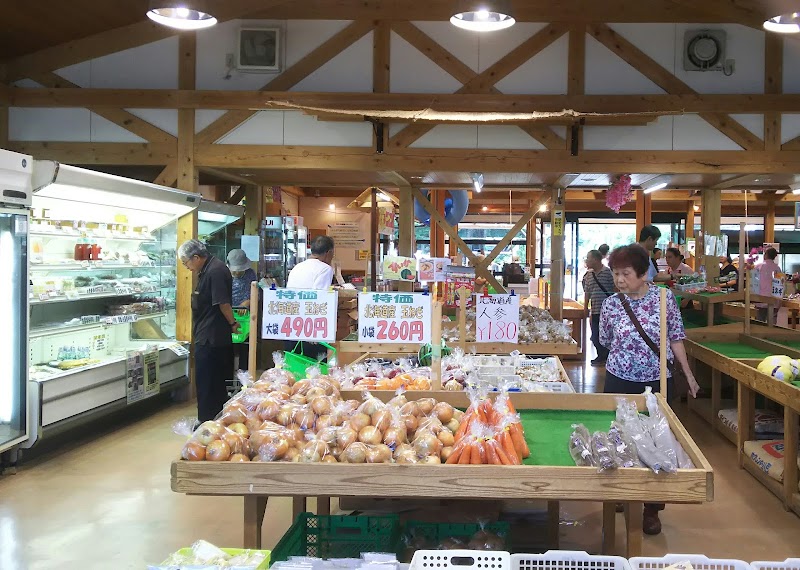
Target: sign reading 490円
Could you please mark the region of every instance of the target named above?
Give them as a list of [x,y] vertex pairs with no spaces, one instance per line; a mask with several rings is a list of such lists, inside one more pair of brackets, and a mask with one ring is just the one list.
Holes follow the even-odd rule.
[[336,291],[296,289],[264,289],[262,317],[262,338],[297,341],[334,342],[336,337],[337,297]]
[[431,335],[431,317],[432,313],[431,296],[420,293],[359,293],[359,342],[366,343],[429,343]]

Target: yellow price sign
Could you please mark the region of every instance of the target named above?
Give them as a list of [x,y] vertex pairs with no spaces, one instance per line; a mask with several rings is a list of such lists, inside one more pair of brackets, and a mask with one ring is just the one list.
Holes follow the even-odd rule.
[[552,223],[553,227],[552,236],[564,236],[564,210],[554,210],[553,215],[553,221]]

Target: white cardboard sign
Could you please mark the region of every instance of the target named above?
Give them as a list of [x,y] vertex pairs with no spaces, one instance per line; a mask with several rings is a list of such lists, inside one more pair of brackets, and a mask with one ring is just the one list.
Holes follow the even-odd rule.
[[296,341],[333,342],[336,336],[337,300],[338,294],[334,291],[298,289],[265,289],[263,297],[262,320],[262,338]]
[[393,293],[359,293],[359,316],[358,320],[359,342],[366,343],[431,343],[432,309],[431,296],[421,293]]
[[476,294],[475,299],[476,321],[476,342],[483,343],[517,343],[519,330],[519,295],[499,294],[488,295]]

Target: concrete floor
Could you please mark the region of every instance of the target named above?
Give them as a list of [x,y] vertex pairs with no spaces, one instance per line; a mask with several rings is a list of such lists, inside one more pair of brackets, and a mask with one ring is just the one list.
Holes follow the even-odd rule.
[[[26,456],[18,474],[0,477],[0,570],[38,569],[140,569],[164,559],[169,553],[202,537],[221,546],[240,546],[242,530],[242,498],[191,497],[171,492],[169,481],[170,462],[177,457],[183,439],[171,432],[173,421],[193,414],[193,405],[156,403],[132,416],[117,417],[113,424],[99,424],[84,432],[69,434]],[[703,553],[709,556],[753,560],[780,560],[800,554],[800,518],[784,510],[779,500],[736,464],[734,447],[695,416],[679,408],[679,415],[715,469],[715,502],[703,505],[669,506],[662,516],[664,531],[660,536],[644,538],[644,555],[658,556],[667,553]],[[561,548],[599,552],[601,511],[597,503],[562,503]],[[290,526],[291,501],[287,499],[270,500],[264,526],[264,546],[270,549]],[[566,368],[581,391],[601,391],[603,370],[573,364]],[[623,520],[618,516],[618,545],[623,545]]]

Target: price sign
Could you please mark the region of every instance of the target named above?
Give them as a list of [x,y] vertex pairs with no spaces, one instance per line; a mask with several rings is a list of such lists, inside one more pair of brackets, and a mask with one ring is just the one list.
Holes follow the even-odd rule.
[[134,293],[133,289],[131,287],[125,286],[118,286],[114,288],[117,295],[130,295]]
[[772,296],[779,298],[783,298],[785,291],[785,283],[783,279],[772,278]]
[[429,343],[431,336],[432,307],[430,296],[420,293],[359,293],[359,313],[358,318],[359,342],[378,343]]
[[86,294],[92,295],[95,294],[100,294],[105,293],[105,288],[102,286],[92,286],[86,288]]
[[333,342],[336,336],[337,293],[333,291],[296,289],[268,289],[264,291],[262,317],[262,338],[298,341]]
[[137,322],[139,317],[137,314],[129,314],[127,315],[119,315],[105,318],[104,322],[108,324],[121,324]]
[[45,292],[46,293],[41,293],[38,295],[39,301],[44,302],[44,301],[48,301],[50,298],[50,297],[49,293]]
[[552,236],[564,236],[564,209],[558,209],[553,211],[552,228]]
[[496,343],[500,342],[511,343],[518,343],[519,321],[519,296],[502,294],[486,295],[477,294],[475,298],[476,308],[476,342],[483,343]]

